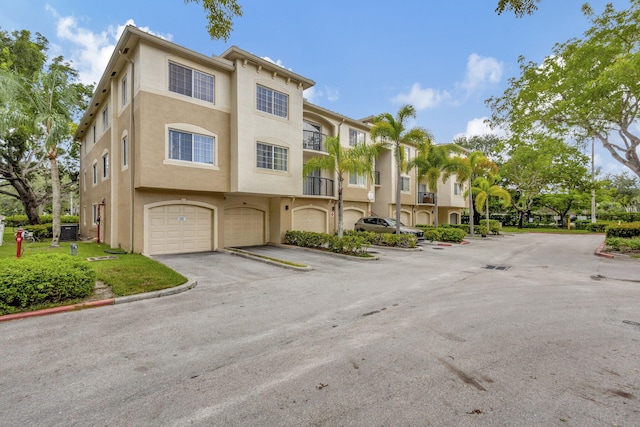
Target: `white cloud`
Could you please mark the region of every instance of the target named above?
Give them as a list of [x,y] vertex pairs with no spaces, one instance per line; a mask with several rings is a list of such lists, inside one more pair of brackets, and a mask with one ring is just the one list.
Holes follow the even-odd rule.
[[479,118],[475,118],[467,122],[466,131],[455,135],[454,139],[462,137],[470,138],[476,136],[489,135],[493,134],[502,137],[506,135],[506,132],[502,129],[493,129],[486,123],[487,117],[481,117]]
[[270,57],[262,57],[262,59],[263,59],[278,66],[282,68],[284,68],[290,71],[294,71],[290,68],[285,67],[283,63],[280,59],[276,60],[271,59]]
[[451,98],[450,94],[446,91],[442,91],[430,88],[423,89],[419,83],[414,83],[409,93],[407,94],[399,94],[392,99],[392,102],[399,104],[408,104],[413,105],[416,110],[422,110],[436,107],[440,105]]
[[303,97],[308,101],[315,104],[323,95],[324,94],[315,87],[317,86],[313,86],[303,91]]
[[319,104],[320,101],[325,98],[330,102],[335,102],[339,100],[339,90],[335,89],[325,85],[324,90],[318,89],[317,85],[312,87],[305,90],[303,93],[304,98],[308,101],[315,104]]
[[461,86],[469,92],[472,92],[483,87],[487,84],[495,85],[501,81],[503,73],[503,64],[494,58],[488,57],[483,57],[473,52],[468,58],[465,79]]
[[[65,58],[73,63],[74,68],[78,71],[80,80],[86,84],[97,83],[101,77],[112,54],[118,39],[121,35],[126,25],[136,25],[131,18],[124,25],[112,26],[101,32],[95,32],[80,26],[76,18],[72,16],[62,16],[48,4],[45,9],[56,19],[56,36],[61,42],[70,44],[70,56]],[[147,27],[137,27],[141,30],[168,40],[173,39],[172,35],[163,35],[153,32]]]

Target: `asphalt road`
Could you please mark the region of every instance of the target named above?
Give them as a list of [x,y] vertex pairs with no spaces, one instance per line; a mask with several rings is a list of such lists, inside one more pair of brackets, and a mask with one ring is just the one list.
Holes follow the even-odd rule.
[[445,247],[425,245],[422,252],[379,250],[377,261],[358,261],[295,249],[271,248],[255,249],[271,256],[309,264],[313,271],[294,271],[224,253],[163,256],[158,259],[199,282],[196,288],[178,295],[112,306],[0,323],[0,426],[600,426],[639,426],[640,418],[640,259],[599,258],[592,254],[604,237],[595,235],[562,236],[529,234],[472,240],[470,244]]

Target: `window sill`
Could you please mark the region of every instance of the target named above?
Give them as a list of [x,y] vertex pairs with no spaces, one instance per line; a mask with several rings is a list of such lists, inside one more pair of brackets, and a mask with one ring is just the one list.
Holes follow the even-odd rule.
[[219,167],[215,165],[209,164],[178,160],[170,159],[165,159],[163,162],[164,165],[174,166],[178,166],[192,168],[200,169],[215,170],[219,170]]

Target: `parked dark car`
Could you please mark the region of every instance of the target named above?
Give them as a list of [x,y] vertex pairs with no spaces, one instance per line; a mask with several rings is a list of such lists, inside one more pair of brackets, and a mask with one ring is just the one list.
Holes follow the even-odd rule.
[[[365,217],[360,219],[355,223],[354,228],[357,231],[369,231],[379,233],[396,233],[396,220],[391,218],[371,217]],[[406,226],[400,222],[400,234],[413,234],[420,240],[424,240],[424,231],[418,228]]]

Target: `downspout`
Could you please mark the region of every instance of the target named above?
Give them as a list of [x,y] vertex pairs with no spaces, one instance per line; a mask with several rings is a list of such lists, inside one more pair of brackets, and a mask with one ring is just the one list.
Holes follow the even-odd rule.
[[129,150],[130,154],[129,158],[130,168],[130,225],[129,229],[130,235],[130,252],[134,252],[134,231],[135,211],[134,207],[135,199],[134,195],[135,175],[135,124],[134,108],[135,106],[134,94],[135,76],[135,65],[133,61],[121,51],[119,49],[119,53],[131,67],[131,80],[130,115]]

